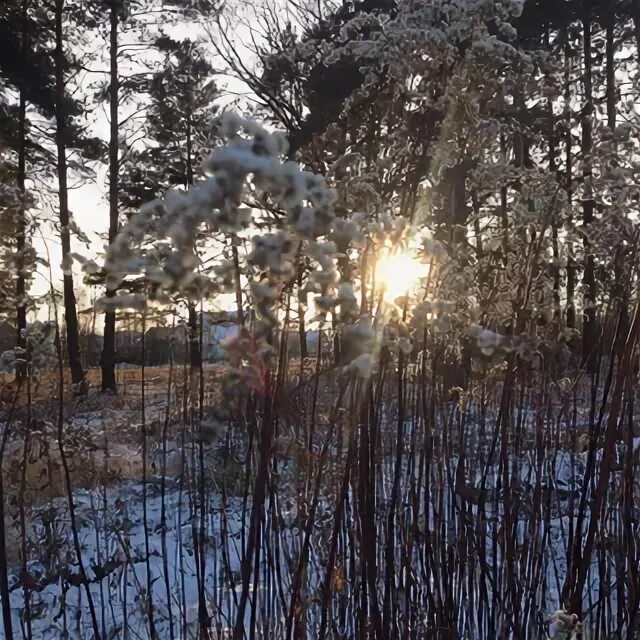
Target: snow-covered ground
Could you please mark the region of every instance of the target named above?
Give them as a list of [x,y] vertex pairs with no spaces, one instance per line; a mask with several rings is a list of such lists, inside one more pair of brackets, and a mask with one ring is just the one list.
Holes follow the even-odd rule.
[[[169,638],[169,617],[172,616],[175,637],[183,637],[184,631],[195,631],[197,626],[198,592],[189,494],[172,483],[165,493],[165,536],[162,535],[162,497],[158,483],[147,484],[146,514],[148,537],[148,556],[145,541],[143,486],[138,483],[129,483],[107,491],[105,507],[103,492],[77,491],[74,496],[80,545],[101,633],[105,638],[121,637],[144,638],[149,634],[144,594],[147,588],[147,559],[152,578],[153,617],[160,638]],[[65,594],[61,592],[62,580],[58,579],[41,590],[31,593],[31,618],[32,632],[36,638],[91,638],[91,620],[85,588],[71,587]],[[226,628],[231,623],[224,617],[233,596],[224,585],[221,555],[223,516],[220,500],[211,497],[207,519],[206,595],[219,627]],[[58,514],[55,525],[61,547],[49,566],[32,562],[28,572],[39,582],[47,582],[72,554],[69,515],[65,499],[61,499],[54,504]],[[14,581],[12,599],[14,630],[20,627],[24,604],[23,592],[18,583],[19,573]],[[225,511],[230,539],[239,535],[238,506],[232,500]],[[230,542],[228,561],[231,572],[237,573],[240,567],[236,545]],[[34,526],[42,537],[46,537],[43,517],[51,506],[34,513]],[[109,573],[99,581],[96,577],[102,571]],[[70,571],[78,573],[75,565]]]
[[[158,637],[180,639],[198,636],[198,591],[197,544],[204,545],[204,593],[214,639],[229,637],[236,617],[242,550],[247,538],[251,498],[243,508],[241,481],[224,499],[217,472],[223,465],[216,445],[207,446],[207,477],[203,520],[196,486],[187,486],[188,480],[176,480],[182,456],[178,440],[167,444],[169,471],[163,492],[158,474],[160,453],[157,442],[150,444],[149,482],[144,487],[139,480],[142,468],[139,449],[132,444],[112,446],[112,453],[138,461],[121,480],[93,489],[74,490],[75,524],[100,635],[107,640],[149,638],[148,590],[151,586],[152,617]],[[17,565],[12,568],[11,594],[14,634],[26,633],[24,582],[29,588],[31,638],[94,638],[85,584],[80,585],[67,498],[60,497],[34,505],[28,515],[29,556],[40,560],[29,563],[26,577]],[[284,615],[290,600],[291,586],[301,544],[308,496],[300,495],[300,473],[293,459],[279,460],[277,505],[268,496],[262,526],[264,540],[259,561],[262,578],[257,590],[252,589],[246,616],[247,625],[255,610],[259,638],[284,637]],[[511,461],[519,471],[518,548],[532,535],[544,541],[541,577],[545,592],[538,592],[533,614],[544,621],[561,606],[560,593],[566,575],[571,493],[577,497],[587,454],[560,450],[544,459],[542,486],[549,498],[550,517],[531,529],[527,515],[538,471],[535,459],[525,455]],[[476,519],[482,501],[486,522],[484,553],[487,563],[502,573],[505,559],[503,544],[496,544],[497,530],[504,517],[499,490],[499,465],[483,466],[479,461],[466,459],[466,485],[477,494],[483,486],[490,498],[466,497],[466,506]],[[324,577],[335,495],[328,492],[318,503],[304,591],[309,631],[317,630],[319,595]],[[433,472],[428,518],[430,528],[444,510],[447,532],[432,532],[445,537],[453,549],[459,539],[471,539],[459,511],[461,498],[452,488],[436,487],[445,477],[456,478],[460,455],[455,453],[441,463],[444,477]],[[382,460],[377,471],[376,538],[380,565],[378,579],[383,579],[383,553],[393,465],[391,456]],[[615,571],[604,575],[594,555],[585,591],[586,633],[589,613],[603,592],[608,594],[610,608],[616,609]],[[396,521],[399,535],[410,530],[412,507],[408,492],[412,477],[416,480],[416,465],[408,465],[408,451],[405,447],[400,501]],[[419,541],[413,550],[416,576],[434,576],[434,569],[425,570],[425,550]],[[464,611],[465,577],[454,589],[460,599],[460,634],[472,615]],[[92,415],[79,421],[94,430],[108,430],[108,418]],[[355,582],[344,587],[353,599],[359,585]],[[425,486],[419,488],[418,504],[425,505]],[[354,486],[348,493],[351,505],[357,500]],[[329,468],[323,493],[341,476],[329,482]],[[424,535],[425,516],[420,514],[420,533]],[[357,521],[352,519],[346,530],[356,531]],[[624,445],[618,446],[618,457],[623,461]],[[640,438],[634,439],[634,448],[640,448]],[[406,445],[412,429],[405,429]],[[395,561],[404,553],[399,545]],[[191,449],[185,456],[193,464]]]

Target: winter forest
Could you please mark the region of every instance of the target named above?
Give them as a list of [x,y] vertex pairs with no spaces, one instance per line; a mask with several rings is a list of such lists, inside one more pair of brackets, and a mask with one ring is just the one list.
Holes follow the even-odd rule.
[[640,0],[1,0],[0,10],[0,638],[134,640],[437,640],[640,639],[640,283]]

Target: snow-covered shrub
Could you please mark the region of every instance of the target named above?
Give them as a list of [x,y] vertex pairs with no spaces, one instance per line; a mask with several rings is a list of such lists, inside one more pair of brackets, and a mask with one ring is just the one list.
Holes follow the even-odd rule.
[[[205,177],[187,191],[169,191],[161,198],[145,205],[129,219],[107,251],[104,268],[110,294],[97,301],[99,309],[142,308],[151,300],[166,304],[178,293],[197,300],[230,290],[233,285],[233,264],[225,260],[210,274],[203,271],[194,245],[200,233],[232,235],[253,228],[253,210],[244,204],[247,199],[266,198],[284,213],[276,231],[257,233],[252,237],[252,249],[247,258],[252,306],[257,319],[255,340],[240,332],[228,347],[231,353],[241,351],[245,357],[234,357],[234,363],[254,379],[259,361],[264,365],[272,354],[265,338],[278,322],[278,307],[283,289],[295,274],[295,253],[303,250],[310,257],[311,270],[306,291],[315,297],[320,316],[340,305],[345,310],[350,300],[346,281],[337,289],[338,273],[335,265],[338,248],[331,235],[337,232],[347,246],[361,231],[359,225],[336,219],[333,207],[336,197],[323,178],[300,168],[297,163],[283,160],[287,143],[281,134],[269,131],[255,123],[232,114],[226,114],[219,120],[219,133],[227,143],[213,152],[203,165]],[[144,291],[130,292],[129,283],[136,279],[144,283]]]
[[57,356],[55,345],[55,328],[53,323],[37,321],[28,326],[24,334],[25,348],[17,347],[3,352],[0,356],[0,372],[8,372],[13,373],[19,368],[29,362],[33,371],[48,368],[56,361]]

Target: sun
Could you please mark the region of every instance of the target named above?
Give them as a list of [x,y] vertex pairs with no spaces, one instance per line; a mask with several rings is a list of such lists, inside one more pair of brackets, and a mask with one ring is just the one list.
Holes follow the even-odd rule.
[[376,265],[376,284],[384,288],[383,295],[386,300],[392,302],[397,298],[405,295],[415,289],[419,284],[421,279],[427,276],[429,271],[429,266],[418,261],[408,253],[398,253],[380,258]]

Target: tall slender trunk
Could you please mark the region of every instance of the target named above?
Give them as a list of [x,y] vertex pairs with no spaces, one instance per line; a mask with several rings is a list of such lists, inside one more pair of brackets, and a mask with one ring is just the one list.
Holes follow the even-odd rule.
[[[26,234],[27,230],[25,205],[26,189],[26,100],[24,88],[20,88],[19,100],[18,135],[19,146],[18,151],[18,160],[17,183],[19,200],[18,213],[18,221],[16,242],[17,254],[16,307],[17,346],[25,348],[24,333],[26,329],[26,279],[24,253],[26,246]],[[28,1],[24,0],[22,4],[22,35],[21,50],[23,58],[28,52],[28,18],[27,13]],[[17,372],[20,377],[24,375],[24,368],[20,367]]]
[[[5,523],[9,521],[5,518],[4,504],[5,506],[4,481],[3,474],[0,474],[0,601],[1,605],[4,631],[4,637],[8,639],[14,637],[13,632],[12,618],[8,577],[7,540]],[[18,381],[17,387],[10,407],[4,423],[4,428],[0,440],[0,467],[3,465],[4,455],[12,424],[14,414],[24,378]]]
[[[569,223],[572,218],[571,212],[573,191],[572,178],[573,166],[572,143],[572,134],[571,129],[572,121],[570,104],[571,98],[571,71],[569,38],[568,29],[563,29],[564,49],[564,122],[566,130],[565,135],[565,183],[569,213]],[[575,328],[576,315],[575,304],[575,288],[576,270],[573,252],[573,243],[569,240],[567,248],[567,290],[566,313],[566,323],[568,328]]]
[[607,126],[611,129],[615,129],[617,116],[616,99],[615,60],[614,26],[615,22],[615,17],[612,12],[607,18],[606,31],[606,92],[607,114]]
[[232,243],[232,254],[234,269],[235,291],[237,314],[237,323],[239,326],[243,326],[245,321],[244,314],[242,296],[242,288],[240,268],[239,255],[237,246]]
[[638,61],[640,64],[640,7],[636,6],[636,12],[633,19],[634,25],[635,36],[636,44],[636,52]]
[[[118,4],[113,1],[109,15],[109,28],[110,50],[109,55],[111,64],[109,94],[110,135],[109,140],[109,243],[113,242],[118,232],[118,171],[119,167],[118,148],[118,94],[119,90],[118,79]],[[102,391],[117,391],[115,349],[116,351],[116,316],[115,311],[107,311],[104,315],[104,338],[100,362],[102,369]],[[107,288],[106,296],[113,296],[115,292]]]
[[[558,222],[556,212],[554,209],[551,223],[552,231],[552,248],[554,260],[556,263],[553,268],[553,317],[555,321],[560,321],[560,294],[561,282],[560,269],[557,263],[559,258]],[[547,104],[547,108],[549,121],[548,140],[548,153],[549,171],[561,181],[556,161],[557,155],[557,142],[555,130],[555,120],[552,100],[550,99]],[[549,48],[550,44],[549,30],[547,30],[545,34],[545,46]]]
[[[119,163],[118,140],[118,106],[119,92],[118,69],[118,3],[113,0],[110,11],[110,131],[109,154],[109,243],[113,242],[118,232],[118,181]],[[103,350],[101,355],[102,391],[117,391],[117,384],[115,374],[115,339],[116,315],[114,311],[107,311],[105,316]],[[111,297],[115,292],[107,288],[106,295]]]
[[194,181],[193,176],[192,153],[192,139],[191,120],[190,115],[187,115],[186,144],[186,186],[191,187]]
[[[606,89],[607,123],[608,128],[613,131],[616,127],[617,115],[617,88],[615,76],[615,42],[614,37],[615,15],[612,7],[610,14],[607,15],[606,28]],[[622,244],[614,254],[614,280],[613,293],[614,297],[620,305],[622,332],[626,331],[629,321],[627,308],[628,304],[628,288],[625,282],[625,253]]]
[[581,149],[583,164],[583,216],[584,238],[584,270],[583,274],[584,298],[582,362],[590,373],[594,373],[597,364],[596,353],[594,347],[597,343],[597,333],[595,307],[596,294],[595,265],[595,259],[591,249],[591,243],[588,237],[594,218],[595,202],[593,198],[592,171],[593,122],[592,49],[592,31],[591,12],[589,8],[583,20],[583,45],[584,67],[583,81],[584,87],[584,104],[581,117],[582,139]]
[[73,277],[70,266],[70,218],[68,196],[66,146],[66,134],[67,122],[64,71],[65,61],[63,45],[63,20],[64,0],[55,0],[55,42],[54,63],[55,67],[56,125],[55,137],[57,152],[57,166],[59,205],[59,219],[64,270],[63,279],[63,288],[67,345],[70,371],[75,393],[86,394],[86,384],[84,371],[80,357],[78,322]]
[[[198,449],[200,468],[198,487],[198,495],[200,510],[200,526],[196,528],[195,519],[193,524],[194,540],[196,550],[198,601],[198,615],[201,637],[205,640],[210,640],[210,622],[205,595],[206,565],[205,536],[205,524],[206,512],[205,505],[204,468],[204,452],[202,440],[200,438]],[[188,322],[189,344],[190,374],[190,387],[192,398],[196,398],[196,388],[198,392],[197,399],[198,413],[198,429],[202,423],[204,392],[203,367],[203,309],[201,308],[199,318],[196,305],[192,300],[188,300]],[[189,108],[186,115],[186,187],[190,188],[194,182],[192,158],[193,148],[191,114]],[[193,251],[197,251],[196,245]],[[192,406],[196,403],[192,401]]]
[[199,370],[201,362],[202,356],[200,345],[200,326],[196,304],[190,301],[188,303],[188,321],[189,343],[189,359],[192,372],[194,376]]
[[301,254],[302,244],[299,245],[297,260],[298,275],[297,279],[298,293],[298,332],[300,349],[301,373],[302,374],[303,365],[302,363],[304,359],[308,357],[308,350],[306,324],[305,320],[306,304],[303,304],[301,293],[304,274],[304,259]]
[[[199,328],[198,316],[195,303],[188,301],[188,319],[189,341],[189,357],[192,377],[200,370],[202,356],[199,337],[200,333]],[[187,114],[186,131],[186,188],[192,187],[194,181],[192,159],[192,134],[190,116]]]

